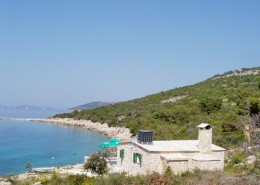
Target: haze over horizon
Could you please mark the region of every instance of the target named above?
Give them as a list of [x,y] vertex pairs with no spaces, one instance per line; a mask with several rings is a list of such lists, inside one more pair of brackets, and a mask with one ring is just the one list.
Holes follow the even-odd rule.
[[216,2],[208,1],[153,1],[82,1],[52,1],[14,0],[14,1],[0,1],[0,105],[14,106],[21,105],[29,105],[59,108],[68,108],[86,103],[95,101],[116,102],[124,101],[199,82],[218,74],[233,70],[260,66],[259,58],[260,28],[260,1],[227,1],[221,0]]

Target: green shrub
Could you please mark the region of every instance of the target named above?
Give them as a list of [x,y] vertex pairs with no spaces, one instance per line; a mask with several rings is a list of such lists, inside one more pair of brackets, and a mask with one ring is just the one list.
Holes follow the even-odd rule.
[[121,185],[125,184],[130,180],[127,180],[127,177],[123,174],[108,174],[110,175],[98,177],[95,182],[94,184],[97,185]]
[[222,101],[221,98],[217,97],[206,97],[202,99],[201,98],[200,105],[201,109],[204,113],[205,112],[209,114],[212,113],[212,112],[220,109],[222,105]]
[[97,174],[101,175],[107,172],[107,163],[104,157],[102,157],[96,153],[92,154],[84,165],[84,168],[93,172]]
[[257,98],[250,98],[249,103],[249,107],[251,115],[252,114],[258,114],[256,113],[260,112],[260,100]]
[[170,167],[167,167],[164,174],[167,176],[172,176],[173,174],[173,173]]
[[237,164],[242,163],[245,158],[244,153],[240,151],[235,151],[237,152],[234,152],[233,156],[232,154],[231,163],[233,164]]
[[88,177],[83,175],[70,175],[65,178],[66,184],[71,185],[90,185],[94,184],[94,179]]
[[226,122],[222,124],[223,133],[224,132],[235,132],[239,131],[240,127],[239,129],[239,126],[235,123]]

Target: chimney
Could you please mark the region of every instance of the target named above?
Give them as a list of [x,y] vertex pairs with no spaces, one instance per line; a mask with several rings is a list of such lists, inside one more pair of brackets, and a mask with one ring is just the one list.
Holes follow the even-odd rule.
[[214,128],[214,127],[206,123],[203,123],[197,126],[199,128],[198,141],[198,146],[200,153],[208,154],[211,153],[212,134],[212,128]]

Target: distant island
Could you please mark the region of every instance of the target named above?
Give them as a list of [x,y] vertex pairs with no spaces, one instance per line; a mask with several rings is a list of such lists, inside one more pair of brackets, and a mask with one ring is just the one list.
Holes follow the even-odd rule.
[[71,108],[68,109],[70,110],[88,110],[95,109],[101,107],[102,107],[113,104],[112,102],[104,102],[99,101],[95,102],[88,103],[81,105]]
[[58,109],[46,107],[34,106],[27,105],[13,106],[0,105],[0,110],[21,110],[36,111],[53,111]]

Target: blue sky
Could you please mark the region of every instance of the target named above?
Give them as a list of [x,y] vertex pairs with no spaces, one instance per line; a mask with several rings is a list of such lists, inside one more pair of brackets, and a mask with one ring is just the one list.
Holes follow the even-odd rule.
[[1,0],[0,6],[0,104],[12,106],[25,104],[58,108],[66,108],[94,101],[123,101],[140,97],[178,87],[193,84],[206,79],[216,74],[245,67],[251,67],[260,66],[260,1],[254,0],[246,1],[232,0],[206,1],[142,0],[121,0],[101,1],[79,0],[75,1],[59,0],[22,0]]

